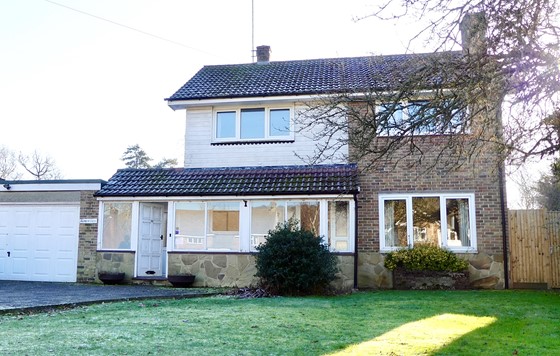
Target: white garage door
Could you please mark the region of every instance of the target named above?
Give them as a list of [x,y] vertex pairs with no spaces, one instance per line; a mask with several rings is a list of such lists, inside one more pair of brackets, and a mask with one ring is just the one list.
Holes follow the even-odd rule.
[[0,205],[0,280],[50,281],[57,282],[75,282],[77,271],[77,259],[79,224],[79,206],[41,205]]

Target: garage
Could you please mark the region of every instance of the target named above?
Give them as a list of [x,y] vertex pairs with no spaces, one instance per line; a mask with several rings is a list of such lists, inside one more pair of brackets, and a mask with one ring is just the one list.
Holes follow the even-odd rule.
[[11,206],[0,206],[0,279],[10,280],[76,282],[79,217],[79,206],[28,206],[22,205]]
[[[86,252],[80,249],[80,240],[89,235],[96,234],[97,212],[96,204],[89,198],[101,185],[99,181],[2,181],[2,189],[0,189],[0,280],[64,282],[75,282],[85,279],[80,274],[86,269],[89,258]],[[93,236],[89,239],[93,245],[95,241]]]

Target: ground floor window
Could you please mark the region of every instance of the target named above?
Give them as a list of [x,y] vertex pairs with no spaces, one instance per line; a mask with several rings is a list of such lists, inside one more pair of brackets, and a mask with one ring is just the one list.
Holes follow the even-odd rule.
[[380,246],[382,251],[386,251],[401,247],[412,246],[416,244],[430,244],[445,247],[458,252],[470,252],[476,249],[476,236],[474,198],[474,194],[380,194],[379,199],[380,235]]
[[264,242],[270,230],[290,219],[295,219],[303,229],[309,230],[323,238],[333,251],[346,252],[352,252],[354,248],[353,237],[353,200],[304,199],[298,200],[286,200],[213,201],[199,202],[191,201],[174,203],[174,232],[172,236],[174,250],[200,250],[255,251],[257,246]]
[[[156,201],[141,201],[127,202],[103,200],[100,207],[102,214],[101,228],[99,232],[99,250],[135,250],[141,247],[138,243],[146,231],[150,231],[150,241],[157,242],[167,251],[221,251],[244,252],[256,251],[257,246],[265,242],[269,231],[274,229],[280,224],[293,219],[304,229],[312,232],[323,240],[333,252],[354,252],[355,218],[353,196],[310,199],[293,198],[289,199],[215,199]],[[140,215],[149,206],[161,207],[163,213],[161,222],[156,225],[151,215],[146,220]]]
[[101,249],[130,249],[131,247],[132,210],[132,203],[128,202],[109,202],[104,204],[103,203],[102,226],[102,230]]

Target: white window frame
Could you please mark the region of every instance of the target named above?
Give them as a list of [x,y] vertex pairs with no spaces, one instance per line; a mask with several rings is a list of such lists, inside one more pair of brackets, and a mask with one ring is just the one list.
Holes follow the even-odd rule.
[[[135,201],[123,200],[118,200],[112,201],[100,201],[99,207],[98,222],[98,229],[97,250],[102,251],[136,251],[137,247],[138,228],[138,224],[133,222],[138,221],[139,215],[139,202]],[[131,219],[130,223],[131,225],[130,248],[124,249],[120,248],[111,249],[103,248],[103,244],[104,218],[104,214],[105,204],[113,204],[118,203],[131,204]]]
[[[406,100],[400,101],[394,104],[390,102],[378,102],[375,107],[375,115],[379,112],[381,107],[393,105],[401,107],[398,110],[402,112],[402,121],[407,122],[411,116],[409,112],[410,107],[413,103],[420,102],[428,102],[431,100],[428,98],[419,98],[414,100]],[[397,131],[393,133],[389,132],[385,129],[379,132],[379,137],[388,137],[400,135]],[[419,131],[414,133],[415,136],[426,136],[441,135],[441,133],[434,133],[427,131]]]
[[[390,200],[402,200],[406,201],[406,206],[407,242],[409,247],[414,247],[414,230],[412,198],[431,198],[435,197],[439,198],[440,208],[440,216],[441,226],[439,240],[441,241],[440,246],[456,253],[477,253],[476,217],[475,198],[475,193],[438,193],[430,192],[428,193],[394,194],[390,193],[384,194],[379,194],[378,199],[379,223],[379,230],[380,252],[391,252],[403,248],[398,246],[385,246],[385,220],[384,211],[385,201]],[[447,214],[442,213],[446,211],[446,199],[468,199],[469,205],[469,222],[471,246],[452,246],[448,245],[447,222]]]
[[[259,201],[282,201],[287,203],[283,205],[284,213],[284,218],[288,219],[288,202],[319,201],[319,216],[320,220],[319,229],[319,235],[325,244],[328,244],[329,229],[328,218],[328,201],[348,201],[349,205],[349,213],[348,222],[349,226],[348,251],[337,251],[330,245],[329,248],[332,252],[343,253],[355,253],[355,201],[349,197],[319,197],[315,198],[311,197],[307,198],[285,197],[262,197],[264,198],[241,200],[236,199],[234,200],[221,199],[218,201],[229,202],[240,202],[239,219],[239,226],[240,250],[219,250],[224,252],[256,252],[255,246],[251,245],[251,235],[252,203]],[[168,251],[185,252],[206,252],[211,253],[218,250],[208,248],[205,240],[204,249],[183,249],[175,248],[175,225],[176,207],[178,203],[185,202],[204,202],[205,210],[205,237],[208,233],[208,202],[216,200],[175,200],[169,204],[168,237],[169,235]]]
[[[248,142],[257,141],[257,142],[268,141],[290,141],[294,140],[294,113],[295,111],[293,106],[280,105],[276,106],[262,106],[225,107],[213,108],[212,131],[212,143]],[[264,109],[264,136],[256,138],[241,138],[241,110]],[[290,115],[289,132],[287,135],[270,135],[270,112],[274,110],[288,110]],[[217,134],[217,124],[218,114],[223,112],[235,112],[235,137],[223,138],[219,138]]]

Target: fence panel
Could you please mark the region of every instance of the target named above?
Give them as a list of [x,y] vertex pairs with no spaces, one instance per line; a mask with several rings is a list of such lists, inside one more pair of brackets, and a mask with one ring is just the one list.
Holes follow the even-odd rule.
[[552,273],[549,231],[549,217],[546,210],[541,209],[539,210],[510,210],[508,215],[509,231],[510,261],[511,281],[514,288],[548,288],[552,287]]
[[550,242],[551,268],[551,272],[552,276],[551,281],[551,288],[560,288],[560,211],[550,211],[548,217],[548,227]]

